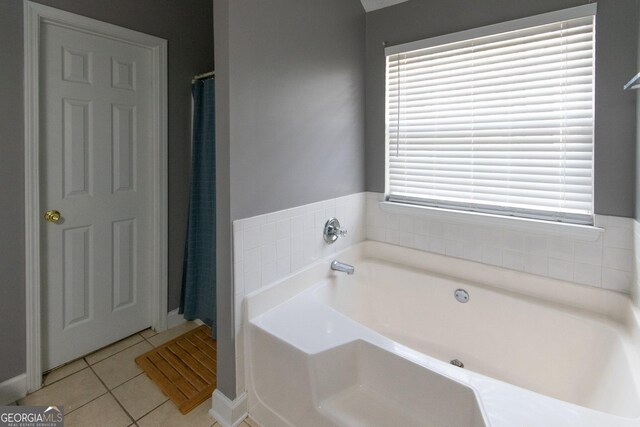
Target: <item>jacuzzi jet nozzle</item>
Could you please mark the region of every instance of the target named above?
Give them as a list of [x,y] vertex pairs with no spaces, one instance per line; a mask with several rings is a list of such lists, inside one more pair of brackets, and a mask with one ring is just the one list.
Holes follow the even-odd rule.
[[450,363],[451,364],[455,366],[460,368],[464,368],[464,364],[459,360],[457,359],[453,359],[455,360],[451,360]]

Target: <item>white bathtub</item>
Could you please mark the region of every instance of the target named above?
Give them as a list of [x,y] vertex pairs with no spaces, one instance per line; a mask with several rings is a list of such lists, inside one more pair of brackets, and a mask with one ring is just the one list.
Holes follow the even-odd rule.
[[[250,415],[265,426],[413,426],[496,427],[545,426],[640,426],[640,316],[627,297],[615,293],[375,242],[365,242],[339,253],[335,258],[354,265],[357,272],[352,276],[330,271],[328,259],[248,297],[245,304],[246,365]],[[454,290],[463,288],[471,295],[467,304],[454,299]],[[464,363],[464,369],[449,364],[454,358]]]

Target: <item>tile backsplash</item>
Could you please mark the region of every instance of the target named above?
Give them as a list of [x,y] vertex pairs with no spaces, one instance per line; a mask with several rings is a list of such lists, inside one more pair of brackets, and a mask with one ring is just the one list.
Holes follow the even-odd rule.
[[633,224],[633,231],[634,253],[634,277],[633,284],[631,287],[630,293],[633,299],[637,306],[640,306],[640,240],[640,222],[634,219]]
[[[640,264],[640,224],[630,218],[596,215],[596,224],[605,230],[595,241],[506,228],[493,225],[479,225],[457,220],[385,211],[380,208],[383,193],[360,193],[239,220],[233,222],[234,283],[236,300],[237,325],[239,321],[240,304],[245,295],[287,276],[350,245],[368,239],[412,248],[587,285],[605,288],[630,294],[636,282],[635,267]],[[337,217],[349,233],[332,245],[326,244],[322,237],[323,225],[331,217]]]
[[[365,208],[366,193],[357,193],[347,196],[337,198],[258,216],[234,221],[233,226],[234,281],[236,300],[241,302],[245,295],[287,276],[310,265],[318,260],[323,259],[340,250],[365,239]],[[336,217],[347,231],[347,235],[330,245],[323,240],[323,232],[326,221],[332,217]]]
[[485,226],[453,220],[387,212],[379,207],[384,195],[378,193],[367,193],[366,222],[366,234],[369,239],[470,260],[501,267],[626,293],[630,292],[634,276],[634,219],[597,215],[596,224],[605,230],[596,241],[591,241],[548,234],[509,229],[496,226]]
[[[294,208],[234,221],[233,225],[234,293],[234,302],[236,346],[236,385],[238,394],[242,393],[245,387],[244,350],[244,342],[242,334],[242,305],[245,295],[286,277],[338,251],[365,239],[365,217],[366,193],[357,193],[351,195],[309,204]],[[323,232],[326,221],[332,217],[336,217],[348,234],[330,245],[323,240]]]
[[[631,294],[640,302],[640,279],[636,272],[640,266],[640,223],[628,218],[596,215],[596,224],[605,230],[594,241],[492,225],[472,224],[456,219],[390,212],[381,208],[382,193],[357,193],[351,195],[239,220],[233,221],[233,241],[237,392],[242,393],[245,387],[244,342],[242,335],[242,305],[245,295],[286,277],[344,248],[367,239],[398,245],[530,273]],[[322,234],[326,220],[336,216],[349,233],[332,245],[325,244]]]

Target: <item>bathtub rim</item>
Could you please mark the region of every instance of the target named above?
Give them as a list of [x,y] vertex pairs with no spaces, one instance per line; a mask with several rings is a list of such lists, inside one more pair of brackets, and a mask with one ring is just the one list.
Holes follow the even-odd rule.
[[531,298],[539,302],[563,306],[604,316],[624,326],[640,344],[640,309],[634,304],[630,295],[603,288],[599,288],[508,269],[500,267],[370,240],[367,240],[346,248],[324,259],[320,259],[306,268],[293,273],[245,296],[243,322],[258,316],[311,287],[319,281],[334,277],[335,273],[330,270],[330,262],[335,259],[345,262],[355,264],[357,275],[357,261],[364,259],[371,258],[454,279],[495,290],[507,292],[512,295]]
[[[592,287],[506,269],[499,267],[374,241],[368,240],[346,248],[299,271],[247,295],[243,302],[242,329],[245,351],[239,355],[244,363],[246,386],[250,398],[248,410],[264,411],[258,396],[252,394],[250,355],[251,347],[249,329],[252,325],[251,319],[256,319],[271,310],[339,274],[330,270],[330,262],[334,259],[355,264],[357,275],[357,262],[362,259],[372,258],[467,282],[516,297],[520,296],[539,303],[563,306],[612,321],[628,333],[624,341],[633,343],[634,350],[640,353],[640,310],[634,305],[630,296],[606,289]],[[586,414],[592,413],[612,421],[618,419],[625,425],[638,422],[640,418],[626,418],[567,402],[488,377],[492,381],[497,381],[515,389],[520,389],[560,403],[564,407],[573,407]],[[477,398],[487,425],[492,425],[485,410],[485,403],[476,387],[466,383],[472,389]],[[444,375],[455,381],[455,376]],[[575,298],[576,292],[581,298]]]

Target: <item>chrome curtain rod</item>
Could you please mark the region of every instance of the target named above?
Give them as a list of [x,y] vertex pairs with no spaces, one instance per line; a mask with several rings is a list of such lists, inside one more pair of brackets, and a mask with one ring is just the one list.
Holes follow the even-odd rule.
[[193,82],[215,76],[215,71],[211,71],[202,74],[196,75],[193,77],[192,82]]

